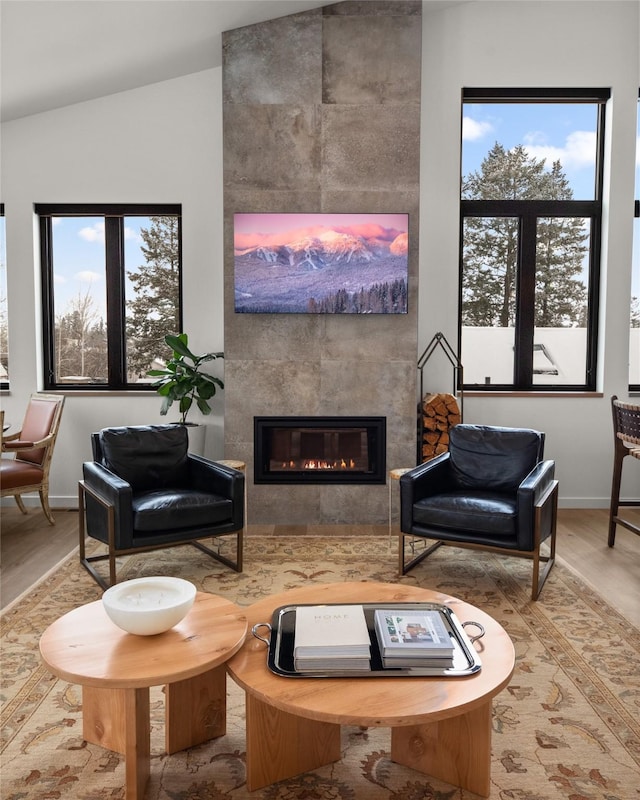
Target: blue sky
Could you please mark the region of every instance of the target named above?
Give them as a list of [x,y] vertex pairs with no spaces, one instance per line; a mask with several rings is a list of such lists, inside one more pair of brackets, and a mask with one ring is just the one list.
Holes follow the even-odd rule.
[[[88,291],[94,297],[96,311],[99,316],[105,317],[105,261],[104,220],[96,217],[58,217],[53,219],[54,262],[54,274],[56,309],[56,315],[66,313],[70,302],[79,295],[84,296]],[[127,217],[125,223],[125,264],[128,272],[145,263],[140,249],[141,244],[140,229],[151,226],[148,217]]]
[[574,192],[574,200],[593,199],[595,174],[594,170],[595,158],[597,110],[595,104],[465,103],[463,114],[463,150],[462,173],[466,176],[469,172],[479,170],[483,159],[497,141],[508,150],[518,145],[523,145],[530,156],[540,160],[544,158],[549,168],[555,160],[559,160]]
[[[538,160],[545,159],[547,167],[559,160],[572,189],[576,200],[594,199],[594,168],[597,118],[594,104],[465,103],[463,110],[462,174],[466,176],[472,171],[478,171],[489,150],[498,142],[508,150],[522,144],[531,156]],[[632,293],[636,296],[640,296],[640,220],[636,219],[634,232],[633,273]],[[636,197],[640,196],[640,136],[636,148]],[[637,131],[640,132],[640,107],[639,103]]]

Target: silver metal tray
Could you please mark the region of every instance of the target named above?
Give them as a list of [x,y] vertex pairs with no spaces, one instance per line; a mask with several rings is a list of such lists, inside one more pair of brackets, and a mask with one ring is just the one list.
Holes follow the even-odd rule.
[[[364,610],[371,642],[371,669],[364,671],[297,671],[294,666],[293,652],[294,648],[296,605],[278,607],[274,610],[271,622],[258,623],[252,627],[252,634],[268,646],[267,665],[272,672],[280,676],[301,678],[328,677],[455,677],[472,675],[481,669],[481,661],[472,643],[484,635],[484,628],[477,622],[460,622],[448,606],[435,603],[416,603],[379,602],[361,604]],[[384,668],[374,625],[374,611],[380,608],[405,610],[438,610],[454,644],[454,655],[453,666],[448,668],[432,667]],[[478,635],[468,636],[464,629],[468,626],[475,626],[479,631]],[[263,630],[269,633],[263,636]]]

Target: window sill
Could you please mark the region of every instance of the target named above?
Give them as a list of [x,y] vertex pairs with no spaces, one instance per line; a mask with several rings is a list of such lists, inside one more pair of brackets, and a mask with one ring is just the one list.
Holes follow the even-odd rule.
[[53,388],[42,391],[54,394],[77,397],[149,397],[156,396],[155,390],[151,391],[150,390],[132,389],[128,390],[116,389],[111,390],[106,388],[92,390],[85,388]]
[[549,391],[529,391],[521,392],[515,391],[511,392],[507,391],[499,391],[495,392],[489,391],[480,391],[464,390],[463,394],[465,398],[472,397],[502,397],[525,398],[600,398],[604,397],[604,393],[600,392],[594,392],[578,391],[574,392],[564,391],[555,392]]

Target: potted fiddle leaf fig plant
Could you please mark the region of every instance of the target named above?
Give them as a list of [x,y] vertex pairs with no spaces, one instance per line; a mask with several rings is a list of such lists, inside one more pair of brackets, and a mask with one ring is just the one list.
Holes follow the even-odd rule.
[[210,399],[215,396],[217,389],[224,389],[224,384],[221,379],[202,370],[203,364],[225,357],[222,352],[194,355],[189,348],[187,334],[181,333],[177,335],[167,334],[164,338],[165,342],[173,352],[164,369],[151,369],[146,374],[159,379],[152,384],[162,398],[161,415],[166,415],[174,402],[179,403],[180,423],[188,426],[187,416],[195,400],[202,414],[208,416],[211,412]]

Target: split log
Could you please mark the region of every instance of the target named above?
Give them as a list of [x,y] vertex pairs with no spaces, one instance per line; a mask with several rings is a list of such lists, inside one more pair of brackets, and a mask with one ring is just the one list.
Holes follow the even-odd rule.
[[460,410],[456,398],[450,394],[438,393],[436,394],[428,394],[423,398],[419,412],[422,416],[422,433],[421,450],[423,463],[448,450],[450,428],[461,422]]

